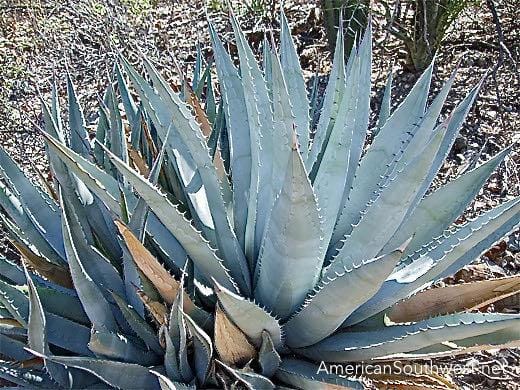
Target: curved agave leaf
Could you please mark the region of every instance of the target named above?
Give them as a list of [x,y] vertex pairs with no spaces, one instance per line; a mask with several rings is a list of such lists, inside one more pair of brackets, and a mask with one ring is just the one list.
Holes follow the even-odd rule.
[[10,337],[7,335],[0,333],[0,344],[2,347],[2,356],[8,359],[5,360],[14,360],[20,362],[28,360],[33,356],[25,350],[26,346],[26,343],[17,339]]
[[73,321],[48,312],[46,312],[47,328],[47,338],[49,343],[83,356],[92,356],[92,352],[87,347],[90,335],[90,328]]
[[284,184],[288,163],[291,157],[291,140],[293,136],[295,124],[295,117],[291,107],[287,102],[291,99],[280,62],[275,50],[271,52],[272,61],[272,88],[271,93],[272,97],[273,117],[273,153],[272,157],[273,171],[273,194],[274,200],[278,196]]
[[150,372],[148,368],[137,364],[127,363],[95,358],[88,358],[73,356],[69,357],[65,356],[45,356],[35,351],[30,350],[34,355],[40,357],[45,358],[68,367],[72,367],[84,370],[96,376],[111,386],[124,389],[129,388],[155,389],[160,390],[160,386],[157,377]]
[[90,145],[83,114],[70,74],[67,71],[67,84],[68,106],[70,133],[70,145],[73,150],[88,159],[90,155]]
[[[58,346],[73,352],[89,356],[92,354],[86,346],[88,342],[90,334],[89,328],[67,319],[51,313],[46,312],[47,322],[47,338],[50,343]],[[29,301],[27,296],[19,290],[0,280],[0,303],[7,309],[14,319],[26,327],[29,319]]]
[[[446,135],[433,162],[428,176],[424,182],[419,192],[421,196],[426,193],[426,192],[448,155],[461,127],[473,104],[485,80],[485,75],[481,80],[467,95],[457,106],[450,115]],[[416,204],[420,201],[420,197],[415,203]]]
[[280,365],[281,361],[280,356],[276,350],[271,337],[269,333],[263,330],[262,335],[262,343],[260,349],[258,353],[258,361],[260,365],[262,375],[268,377],[272,377],[278,369]]
[[279,368],[275,375],[281,381],[297,388],[313,390],[330,388],[353,389],[364,389],[362,382],[355,379],[346,379],[337,375],[329,373],[327,367],[316,366],[315,364],[302,360],[290,358],[283,359]]
[[187,334],[186,325],[183,313],[184,299],[184,292],[182,288],[180,288],[176,298],[171,307],[166,340],[167,340],[165,360],[167,371],[169,368],[175,368],[175,372],[177,376],[173,377],[187,383],[192,381],[194,377],[192,370],[188,362],[187,341]]
[[[81,225],[73,209],[70,205],[65,205],[64,217],[66,217],[72,243],[78,256],[80,261],[86,272],[94,281],[102,291],[109,288],[118,294],[123,295],[125,291],[124,284],[119,273],[111,263],[95,248],[88,245]],[[104,293],[104,297],[108,297],[108,293]]]
[[177,382],[172,381],[171,379],[155,371],[151,370],[150,371],[151,373],[157,376],[159,381],[161,390],[196,390],[196,387],[192,385],[186,385],[185,383]]
[[[114,73],[116,77],[118,89],[120,94],[124,109],[132,131],[132,136],[134,135],[133,132],[134,129],[140,129],[141,121],[141,115],[135,102],[129,91],[128,86],[121,71],[119,64],[115,63],[114,68]],[[132,144],[135,148],[136,145],[133,142]]]
[[[113,83],[111,81],[107,88],[107,93],[105,94],[104,101],[108,110],[109,114],[110,125],[108,129],[108,136],[110,150],[123,161],[128,162],[128,151],[126,138],[122,122],[121,114],[118,105],[119,103],[116,96]],[[120,177],[117,181],[121,181]]]
[[280,37],[280,58],[282,67],[288,90],[291,91],[289,102],[295,115],[295,119],[296,131],[303,159],[306,160],[309,150],[309,135],[310,131],[309,104],[305,82],[299,59],[291,34],[287,19],[282,9],[280,13],[280,22],[281,26]]
[[[25,242],[29,242],[37,249],[39,253],[52,263],[59,266],[66,264],[66,262],[59,251],[48,241],[43,233],[41,228],[30,212],[15,195],[2,183],[0,183],[0,205],[4,211],[14,223],[16,230],[19,235]],[[6,220],[3,213],[1,219]]]
[[187,315],[183,313],[184,319],[185,317],[187,327],[192,337],[193,337],[194,345],[195,370],[198,381],[201,385],[205,383],[211,368],[211,360],[213,353],[213,347],[211,338]]
[[252,51],[234,15],[231,15],[231,21],[238,50],[240,65],[240,71],[248,117],[250,135],[252,159],[248,209],[248,215],[245,234],[245,250],[250,266],[254,265],[260,248],[269,213],[260,210],[270,210],[272,206],[273,196],[272,178],[273,174],[272,158],[273,154],[273,139],[272,130],[274,126],[268,89],[260,69]]
[[416,209],[407,217],[389,242],[383,247],[382,252],[389,249],[408,237],[414,236],[407,251],[410,253],[415,251],[425,244],[433,237],[439,236],[466,208],[492,173],[504,160],[511,150],[512,145],[499,153],[489,160],[473,170],[462,175],[441,187],[420,201]]
[[17,197],[34,218],[42,234],[58,253],[64,257],[64,252],[63,245],[61,241],[62,233],[61,234],[60,211],[55,201],[37,186],[33,185],[18,166],[4,150],[0,147],[0,174],[7,184],[17,195]]
[[[49,282],[68,288],[72,288],[72,283],[69,271],[64,265],[53,263],[43,256],[40,255],[36,248],[32,247],[28,240],[23,235],[22,230],[2,214],[0,214],[0,219],[4,227],[6,233],[12,244],[18,251],[23,258],[45,278],[49,280]],[[60,260],[64,262],[66,260]]]
[[[119,185],[113,177],[106,172],[100,169],[65,146],[61,144],[51,136],[43,133],[45,139],[48,147],[60,160],[70,170],[81,180],[106,204],[109,209],[117,215],[120,215],[121,210],[119,202],[119,198],[120,192]],[[135,204],[134,196],[130,192],[125,195],[130,208]]]
[[[29,293],[29,315],[27,333],[28,346],[33,349],[45,355],[51,354],[47,340],[47,327],[45,314],[43,308],[42,303],[39,297],[38,292],[26,268],[24,267]],[[44,365],[46,370],[52,379],[65,388],[72,388],[72,383],[73,377],[76,381],[78,376],[68,370],[67,368],[44,359]]]
[[[323,153],[327,145],[338,114],[340,105],[344,94],[346,90],[346,81],[344,53],[344,39],[343,24],[340,20],[338,31],[336,37],[336,43],[333,62],[331,71],[325,91],[321,114],[320,114],[314,138],[307,158],[305,161],[305,166],[311,178],[314,178],[322,159]],[[351,56],[355,56],[354,51]]]
[[121,172],[139,194],[147,203],[150,208],[164,225],[177,239],[195,263],[197,267],[207,279],[214,277],[222,283],[230,288],[235,289],[233,281],[224,267],[221,260],[216,256],[215,252],[202,237],[193,227],[190,223],[168,199],[165,195],[155,188],[147,181],[116,157],[107,152],[107,154],[114,166]]
[[2,255],[0,255],[0,277],[5,280],[6,279],[16,285],[21,285],[25,284],[25,277],[24,272],[19,265],[6,258]]
[[338,112],[338,116],[331,131],[330,137],[324,150],[322,159],[316,174],[313,185],[318,201],[323,219],[323,230],[324,242],[328,243],[332,234],[341,203],[349,168],[350,155],[354,148],[353,142],[356,138],[353,132],[358,132],[358,126],[363,126],[362,110],[358,110],[358,103],[361,103],[361,96],[357,94],[361,75],[362,59],[357,55],[353,61],[353,66],[347,77],[347,83],[350,87],[344,93]]
[[454,341],[491,333],[505,329],[512,328],[520,331],[520,315],[468,313],[466,314],[456,314],[438,317],[408,325],[397,324],[371,331],[345,332],[336,334],[312,346],[298,351],[304,355],[313,359],[333,362],[362,361],[404,352],[409,352],[447,341]]
[[[180,138],[186,145],[200,174],[213,220],[218,246],[225,263],[240,287],[246,294],[250,294],[251,289],[249,272],[244,254],[239,245],[236,237],[230,226],[227,216],[221,190],[221,184],[217,176],[215,168],[211,161],[208,148],[200,128],[186,105],[182,102],[177,94],[168,92],[158,95],[151,91],[145,90],[142,85],[138,85],[142,94],[148,101],[153,112],[163,112],[166,116],[156,118],[156,125],[164,130],[166,125],[173,122]],[[176,149],[175,137],[171,137],[164,141],[169,143],[172,148]],[[144,62],[150,74],[156,75],[149,61]],[[136,73],[127,66],[127,71]],[[135,78],[131,73],[131,77]]]
[[81,303],[76,294],[65,290],[61,291],[54,287],[46,287],[42,286],[34,274],[32,277],[37,280],[36,288],[40,299],[45,310],[58,316],[66,318],[83,325],[89,325],[90,321],[84,311]]
[[514,229],[520,222],[518,218],[520,210],[520,198],[516,198],[484,213],[475,219],[457,228],[452,232],[448,231],[442,236],[414,254],[409,255],[385,282],[376,294],[347,319],[343,326],[356,324],[382,311],[436,279],[448,276],[470,263],[494,243]]
[[[313,288],[320,274],[323,259],[321,223],[318,208],[314,194],[297,147],[297,140],[294,138],[291,158],[288,165],[284,185],[281,192],[274,205],[264,238],[257,265],[257,279],[255,287],[255,297],[259,302],[272,310],[274,314],[282,318],[286,318],[296,310],[304,300],[309,291]],[[295,273],[296,267],[301,271]]]
[[0,279],[0,302],[18,322],[24,326],[28,325],[27,324],[29,313],[29,307],[28,300],[24,293],[18,289],[5,282]]
[[[444,85],[432,103],[423,117],[419,118],[417,123],[412,126],[407,133],[402,136],[402,143],[398,150],[394,151],[393,156],[393,160],[388,162],[387,174],[393,172],[398,172],[404,169],[408,165],[412,164],[413,159],[417,157],[419,151],[423,150],[443,126],[441,125],[434,129],[444,103],[455,78],[456,72],[453,72],[452,76]],[[331,242],[331,248],[340,247],[339,241],[345,233],[350,233],[363,215],[366,209],[356,215],[356,211],[351,205],[360,194],[354,190],[353,199],[348,199],[344,196],[341,210]],[[408,206],[407,215],[413,210],[426,191],[430,183],[426,187],[424,184],[431,174],[431,167],[422,184],[417,184],[418,191],[412,203]],[[446,134],[445,138],[451,136],[449,131],[450,121],[446,121]],[[384,180],[386,176],[383,176],[383,181],[378,184],[378,188],[375,194],[380,193],[380,187],[385,184]],[[368,204],[374,200],[372,195],[364,201]],[[351,181],[346,190],[350,190]],[[435,161],[437,155],[431,160]]]
[[[121,210],[119,201],[120,195],[119,185],[113,177],[69,149],[60,144],[50,137],[45,135],[48,145],[56,154],[81,180],[85,182],[88,186],[107,206],[115,215],[120,216]],[[181,267],[186,259],[186,253],[175,237],[165,227],[154,214],[150,214],[147,219],[146,229],[167,256],[173,261]],[[135,208],[136,202],[135,195],[124,186],[123,189],[129,208]],[[98,144],[101,149],[104,152],[102,144]]]
[[262,68],[264,77],[270,98],[272,102],[272,85],[273,81],[272,70],[272,63],[274,59],[272,49],[273,49],[269,43],[267,31],[264,31],[264,38],[262,44]]
[[258,374],[249,370],[243,369],[236,369],[229,366],[220,361],[216,360],[216,361],[221,367],[235,378],[237,379],[239,383],[249,390],[260,389],[270,390],[274,390],[275,388],[274,384],[266,377]]
[[105,331],[99,331],[94,329],[89,344],[89,349],[93,351],[98,357],[104,357],[124,362],[140,364],[147,366],[158,364],[160,361],[159,356],[153,352],[142,348],[134,342],[131,339],[120,333],[113,333]]
[[[357,54],[361,62],[357,95],[356,116],[356,122],[353,130],[349,156],[349,161],[347,175],[341,203],[338,214],[348,198],[359,163],[366,137],[369,122],[370,110],[371,80],[372,58],[372,23],[370,18],[363,37],[359,46]],[[349,59],[350,64],[349,74],[353,72],[353,59]],[[347,77],[347,88],[351,88],[348,82]]]
[[[430,165],[436,154],[445,132],[446,127],[439,129],[432,141],[406,166],[389,179],[374,202],[369,205],[358,224],[354,226],[351,234],[346,238],[342,248],[327,269],[327,275],[344,266],[350,267],[354,262],[376,256],[400,225],[416,195],[420,184],[424,181],[429,169]],[[383,224],[385,229],[380,229]]]
[[414,131],[424,113],[433,67],[433,62],[421,76],[405,99],[389,118],[378,135],[374,140],[365,155],[361,160],[352,184],[352,189],[338,220],[336,228],[337,233],[331,244],[335,243],[350,231],[349,227],[359,219],[360,214],[377,189],[381,178],[395,159],[396,155],[401,149],[403,140],[409,139],[409,132]]
[[69,221],[72,216],[70,213],[69,206],[62,200],[61,206],[63,215],[62,221],[63,237],[66,252],[70,270],[74,285],[86,313],[94,326],[95,329],[106,329],[113,332],[117,332],[118,328],[116,321],[113,315],[109,304],[106,300],[102,292],[87,272],[77,252]]
[[[302,308],[285,324],[284,329],[287,335],[287,344],[292,347],[304,347],[318,342],[333,333],[351,313],[375,294],[399,261],[404,250],[404,246],[387,255],[368,261],[364,261],[359,264],[354,264],[352,268],[345,268],[341,271],[336,271],[335,276],[325,276],[316,289],[313,295],[309,297]],[[343,299],[338,301],[337,297],[348,297],[348,299]]]
[[261,346],[262,338],[262,331],[268,331],[276,348],[282,347],[282,331],[277,319],[253,302],[228,290],[224,287],[220,285],[214,280],[215,285],[214,290],[222,307],[231,320],[249,339],[257,347]]
[[156,332],[133,308],[125,302],[125,300],[114,292],[112,293],[114,300],[121,311],[125,319],[130,327],[141,340],[143,340],[146,345],[157,354],[160,355],[164,354],[164,350],[159,343]]

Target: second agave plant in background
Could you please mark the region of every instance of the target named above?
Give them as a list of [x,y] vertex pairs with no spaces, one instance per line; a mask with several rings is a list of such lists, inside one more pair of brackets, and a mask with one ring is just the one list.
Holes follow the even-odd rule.
[[[316,128],[312,128],[309,112],[313,111],[287,21],[282,12],[279,51],[265,43],[263,67],[259,65],[234,15],[231,19],[239,60],[237,68],[211,24],[210,30],[221,100],[215,98],[210,67],[204,68],[200,54],[193,90],[188,85],[175,92],[146,57],[142,59],[147,78],[125,59],[120,59],[100,106],[95,142],[91,145],[73,83],[68,79],[68,133],[60,115],[58,95],[54,87],[50,106],[43,102],[44,135],[56,192],[48,193],[29,181],[4,150],[0,152],[0,200],[3,221],[27,268],[2,257],[0,288],[2,353],[12,362],[32,362],[31,368],[0,362],[0,376],[12,382],[29,387],[162,388],[225,387],[236,382],[248,388],[273,388],[278,385],[307,389],[329,384],[357,388],[369,381],[432,385],[442,380],[434,375],[345,378],[318,371],[322,362],[375,362],[451,355],[482,349],[519,345],[520,316],[516,314],[482,313],[472,309],[520,291],[519,276],[421,291],[468,264],[520,224],[520,198],[513,198],[463,224],[454,223],[510,151],[509,147],[486,162],[426,195],[481,87],[477,84],[443,122],[438,119],[456,74],[450,78],[427,107],[433,63],[395,110],[380,113],[378,134],[363,155],[370,114],[371,26],[345,63],[342,31],[338,34],[333,65]],[[436,295],[446,303],[439,306]]]

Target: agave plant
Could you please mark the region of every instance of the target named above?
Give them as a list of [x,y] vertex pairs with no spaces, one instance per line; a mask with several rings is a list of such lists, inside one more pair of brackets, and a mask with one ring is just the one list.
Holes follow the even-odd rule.
[[[261,69],[235,18],[231,17],[240,64],[238,70],[212,26],[210,31],[221,96],[217,104],[212,84],[211,66],[198,57],[193,84],[174,89],[146,58],[142,59],[147,79],[123,57],[118,62],[100,106],[96,137],[91,143],[72,81],[68,78],[68,132],[62,119],[55,85],[49,105],[43,101],[44,136],[54,184],[35,186],[4,151],[0,151],[2,220],[11,241],[21,253],[21,263],[1,258],[0,303],[1,377],[22,387],[67,388],[179,389],[236,385],[240,387],[266,389],[280,385],[293,388],[362,387],[359,379],[339,377],[320,369],[325,363],[406,360],[458,354],[478,349],[518,345],[520,315],[477,312],[477,308],[520,290],[519,276],[425,290],[430,285],[464,267],[519,224],[520,198],[512,199],[462,224],[454,223],[511,148],[426,195],[478,92],[478,84],[444,121],[438,119],[455,74],[426,108],[432,65],[426,71],[394,112],[383,111],[379,117],[380,131],[363,155],[369,120],[371,61],[371,27],[344,64],[342,32],[338,34],[334,64],[315,129],[309,115],[316,110],[316,98],[310,102],[286,18],[281,14],[280,53],[266,41]],[[443,379],[429,375],[412,377],[415,384],[426,385]]]

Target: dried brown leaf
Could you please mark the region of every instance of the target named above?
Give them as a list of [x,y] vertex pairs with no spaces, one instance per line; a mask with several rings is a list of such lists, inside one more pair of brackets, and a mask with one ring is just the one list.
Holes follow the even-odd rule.
[[215,345],[220,357],[224,363],[235,366],[242,366],[251,360],[256,356],[256,350],[247,339],[244,333],[235,325],[231,321],[220,307],[221,306],[217,305],[215,317]]
[[134,261],[141,272],[147,277],[157,290],[163,299],[169,304],[173,303],[181,284],[172,276],[169,273],[126,226],[121,221],[114,221],[117,227],[124,240],[129,251]]
[[396,304],[387,314],[389,318],[392,322],[414,322],[429,318],[433,316],[451,313],[477,309],[517,293],[520,291],[520,276],[514,276],[454,285],[426,290]]
[[73,288],[72,278],[68,269],[51,263],[35,253],[22,243],[11,240],[12,243],[20,253],[24,260],[41,275],[50,280],[66,288]]
[[148,297],[142,290],[138,290],[137,293],[144,305],[150,313],[159,326],[166,324],[168,314],[167,309],[165,305],[157,301],[155,301]]

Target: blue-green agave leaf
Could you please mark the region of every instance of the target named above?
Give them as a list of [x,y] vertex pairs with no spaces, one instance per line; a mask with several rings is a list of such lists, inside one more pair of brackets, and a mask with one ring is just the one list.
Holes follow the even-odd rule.
[[160,386],[161,390],[196,390],[196,387],[193,385],[188,385],[184,383],[180,382],[173,381],[168,377],[158,372],[151,370],[150,371],[151,373],[157,376]]
[[273,123],[273,154],[272,158],[273,170],[273,194],[274,200],[278,196],[283,186],[286,176],[286,172],[291,155],[291,145],[294,132],[294,128],[295,118],[290,105],[288,103],[290,94],[289,94],[281,65],[277,55],[273,48],[272,57],[272,91]]
[[[47,329],[46,318],[42,304],[37,290],[26,268],[24,266],[29,292],[29,314],[27,336],[28,344],[29,348],[37,351],[42,354],[46,355],[51,354],[47,340]],[[71,388],[73,377],[77,377],[65,367],[44,359],[44,365],[46,370],[50,377],[54,380],[61,386],[67,388]]]
[[[173,122],[180,138],[186,145],[195,163],[203,183],[209,207],[213,221],[219,250],[227,267],[240,287],[246,294],[250,294],[251,289],[249,272],[244,254],[241,248],[228,220],[221,188],[221,184],[209,155],[209,151],[201,130],[190,110],[177,94],[169,91],[161,94],[156,94],[152,91],[147,90],[140,85],[141,93],[148,99],[154,113],[158,111],[165,112],[166,116],[156,116],[156,127],[163,129]],[[150,62],[145,60],[145,65],[149,74],[166,83],[154,69]],[[176,149],[176,137],[171,136],[168,140],[164,139],[166,134],[162,134],[163,141],[168,142],[172,148]]]
[[0,256],[0,278],[7,279],[14,284],[21,285],[25,284],[25,276],[23,271],[21,267],[17,264],[1,255]]
[[[344,94],[346,90],[346,76],[344,50],[344,42],[343,23],[340,22],[338,31],[336,37],[336,42],[333,63],[328,82],[325,91],[321,114],[320,114],[314,138],[309,153],[308,157],[305,162],[306,170],[314,177],[323,156],[323,153],[327,145],[338,114],[340,105]],[[355,51],[350,56],[355,57]]]
[[[7,215],[12,221],[16,231],[20,237],[24,242],[28,242],[37,249],[38,252],[53,264],[61,266],[67,264],[59,250],[61,249],[58,243],[60,241],[54,241],[54,245],[43,235],[42,228],[31,213],[14,193],[0,181],[0,205]],[[6,219],[3,213],[3,219]]]
[[332,388],[361,389],[365,388],[360,380],[352,378],[345,378],[328,372],[327,366],[322,367],[304,360],[300,360],[293,358],[283,359],[276,374],[276,378],[287,384],[297,388],[313,390],[323,389],[331,386]]
[[29,307],[28,300],[26,296],[23,292],[7,283],[1,280],[0,281],[0,302],[11,314],[18,322],[25,326],[27,325],[28,318],[29,314]]
[[[120,68],[119,64],[116,62],[114,66],[114,72],[116,77],[118,88],[127,118],[130,124],[130,128],[132,129],[132,134],[134,129],[140,129],[141,121],[141,114],[138,110],[136,103],[131,95],[126,82]],[[131,144],[135,147],[134,143]]]
[[275,389],[275,385],[271,381],[270,379],[265,376],[256,373],[246,369],[236,369],[229,366],[225,364],[220,361],[217,361],[219,365],[223,367],[233,377],[237,379],[239,383],[243,385],[246,389],[250,390],[259,389],[264,389],[266,390]]
[[240,71],[247,111],[250,135],[252,164],[251,169],[251,177],[249,193],[248,214],[245,236],[245,252],[251,267],[255,263],[261,244],[268,217],[269,212],[262,212],[258,210],[270,210],[273,202],[273,188],[272,184],[273,170],[272,160],[273,156],[273,129],[274,125],[269,98],[269,93],[261,71],[253,53],[234,15],[230,15],[237,45],[240,63]]
[[31,276],[37,281],[36,288],[40,299],[45,310],[58,316],[67,318],[80,324],[87,325],[91,324],[88,317],[84,311],[80,301],[75,293],[73,295],[72,291],[59,290],[55,288],[47,287],[40,285],[40,282],[35,275]]
[[389,179],[374,202],[369,204],[360,221],[354,227],[351,234],[347,236],[341,249],[327,270],[327,274],[331,274],[340,267],[345,266],[349,267],[356,261],[376,256],[393,235],[403,220],[418,191],[420,185],[427,175],[432,161],[437,152],[445,133],[446,127],[441,127],[431,141],[411,162]]
[[519,225],[520,198],[516,198],[482,214],[478,217],[460,226],[456,226],[414,253],[407,256],[385,282],[376,294],[349,317],[343,326],[356,324],[384,310],[435,280],[452,274],[470,263],[491,246]]
[[269,333],[276,348],[282,347],[282,329],[277,319],[253,302],[248,300],[244,297],[240,296],[220,285],[214,280],[216,294],[221,305],[231,321],[259,348],[262,342],[262,333],[264,330]]
[[10,336],[0,333],[0,344],[2,348],[1,351],[2,356],[4,356],[10,359],[15,360],[19,362],[30,359],[33,356],[25,350],[26,346],[26,343],[17,339],[9,337]]
[[213,347],[211,339],[189,316],[183,313],[184,319],[185,317],[187,327],[190,333],[193,338],[194,346],[195,372],[198,380],[201,385],[205,383],[211,368],[211,360],[213,353]]
[[73,283],[87,315],[96,329],[105,329],[112,332],[118,332],[118,327],[116,321],[112,313],[110,305],[99,287],[88,273],[79,256],[71,229],[71,222],[72,215],[68,205],[62,200],[61,209],[62,207],[62,219],[63,239]]
[[130,338],[120,333],[113,333],[105,331],[99,331],[94,329],[91,336],[88,346],[98,357],[104,357],[115,360],[120,361],[139,364],[147,366],[158,364],[160,360],[158,355],[149,350],[144,349],[132,342]]
[[3,178],[8,186],[12,189],[21,202],[34,218],[42,234],[60,255],[64,256],[63,246],[61,240],[62,235],[59,221],[60,215],[59,208],[53,199],[28,179],[20,168],[4,150],[0,147],[0,174]]
[[280,38],[280,60],[288,90],[291,92],[289,101],[295,116],[296,131],[303,159],[306,160],[309,150],[309,135],[310,131],[309,104],[305,82],[297,51],[291,36],[291,33],[286,16],[282,8],[280,18],[281,27]]
[[73,356],[45,356],[34,351],[31,351],[34,355],[45,358],[68,367],[72,367],[84,370],[96,376],[111,386],[123,389],[153,389],[160,390],[160,386],[157,377],[150,372],[148,368],[137,364],[120,362],[111,360]]
[[302,354],[313,359],[329,362],[363,361],[394,354],[413,351],[447,341],[454,341],[491,333],[505,329],[513,328],[520,332],[520,316],[508,314],[480,313],[464,313],[442,316],[410,324],[393,324],[373,331],[343,332],[332,336],[313,346],[300,350]]
[[262,335],[262,343],[259,350],[258,355],[258,361],[260,365],[262,375],[268,377],[272,377],[279,367],[281,362],[280,356],[276,350],[271,337],[269,333],[263,330]]
[[511,150],[512,145],[502,151],[486,162],[471,171],[467,172],[438,189],[420,201],[417,207],[403,222],[392,238],[383,248],[382,252],[394,246],[408,237],[414,236],[407,250],[409,254],[415,251],[422,245],[427,244],[432,237],[437,237],[459,217],[474,198],[492,173],[504,160]]
[[126,164],[113,155],[109,154],[108,155],[112,162],[131,184],[138,193],[147,203],[150,208],[164,225],[177,239],[195,263],[197,267],[207,279],[214,277],[222,283],[235,289],[233,282],[222,262],[217,256],[215,252],[189,222],[180,212],[177,207],[172,204],[165,195],[151,185],[147,180],[143,178]]
[[[325,276],[315,290],[308,298],[303,306],[284,326],[287,337],[287,344],[292,347],[305,347],[316,343],[330,335],[339,328],[347,317],[375,294],[399,261],[405,246],[388,254],[368,261],[364,261],[342,270],[336,270],[334,275]],[[349,297],[338,301],[337,297]],[[331,301],[335,302],[332,306]]]
[[[324,241],[328,243],[332,235],[338,214],[342,205],[344,191],[351,163],[357,165],[351,158],[351,154],[358,154],[360,136],[366,132],[368,117],[368,112],[365,108],[366,98],[365,94],[369,94],[369,89],[360,94],[360,86],[366,83],[366,67],[370,68],[370,64],[364,61],[370,60],[371,56],[361,57],[361,51],[353,60],[352,68],[347,77],[346,83],[348,88],[343,95],[338,111],[338,115],[330,134],[328,142],[324,149],[323,156],[315,177],[313,184],[323,220],[323,231]],[[370,72],[368,72],[368,80],[370,80]]]
[[140,339],[142,339],[146,345],[158,355],[162,355],[164,351],[158,340],[157,334],[153,328],[137,313],[133,307],[127,304],[125,300],[114,292],[111,293],[117,305],[121,311],[125,319],[130,327]]
[[[321,223],[317,203],[300,154],[297,145],[298,140],[294,139],[292,152],[282,190],[275,202],[266,230],[257,265],[257,278],[255,288],[255,297],[257,301],[269,308],[274,314],[283,319],[288,317],[302,304],[308,292],[312,290],[319,276],[323,262],[322,237]],[[295,269],[301,270],[295,273]]]
[[68,108],[70,132],[70,148],[87,159],[90,155],[90,146],[89,137],[87,133],[84,116],[70,75],[67,71],[67,84],[68,104]]
[[403,146],[402,141],[409,139],[409,132],[416,128],[424,113],[433,67],[433,63],[422,75],[399,107],[394,111],[370,146],[367,152],[361,160],[356,172],[349,195],[337,222],[336,233],[331,244],[335,243],[350,232],[351,226],[357,222],[361,213],[365,208],[380,184],[381,177],[385,176],[388,169]]

